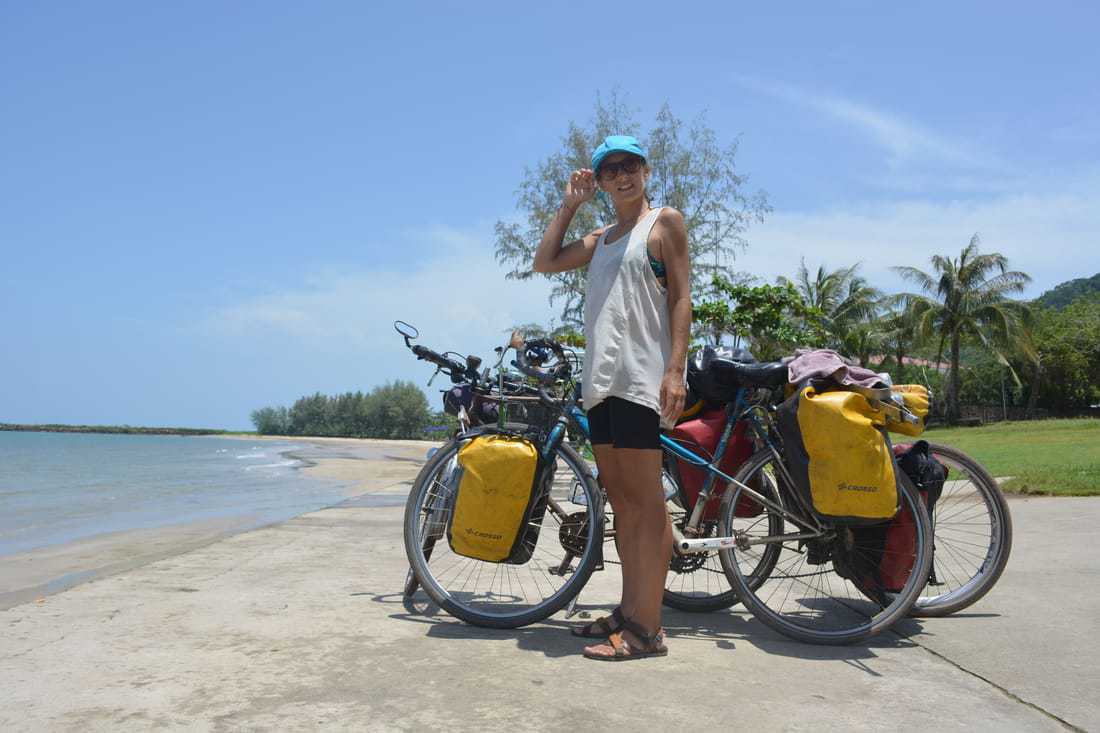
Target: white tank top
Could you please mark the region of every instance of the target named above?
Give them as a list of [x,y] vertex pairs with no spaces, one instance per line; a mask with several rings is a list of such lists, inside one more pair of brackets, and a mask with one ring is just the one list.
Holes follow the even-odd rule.
[[583,372],[582,393],[585,409],[589,410],[607,398],[614,396],[651,408],[660,414],[660,386],[671,352],[671,339],[666,289],[658,281],[649,262],[647,240],[660,211],[657,207],[639,220],[629,233],[612,242],[606,242],[606,232],[600,236],[588,270],[585,300],[585,364]]

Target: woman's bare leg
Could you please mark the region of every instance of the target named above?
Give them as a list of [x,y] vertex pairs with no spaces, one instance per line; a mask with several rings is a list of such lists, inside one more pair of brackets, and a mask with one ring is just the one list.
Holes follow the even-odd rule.
[[614,514],[614,524],[616,535],[616,547],[621,565],[622,591],[620,607],[628,619],[635,613],[635,605],[637,596],[634,545],[636,533],[631,529],[635,523],[633,516],[633,508],[624,491],[625,484],[620,464],[621,456],[619,451],[610,445],[595,445],[592,450],[595,455],[601,483],[605,489]]
[[619,555],[622,563],[623,593],[621,605],[624,615],[654,632],[660,625],[661,605],[671,552],[672,538],[661,482],[661,451],[645,449],[616,449],[605,444],[593,447],[602,481],[615,514],[615,527]]
[[651,632],[655,632],[660,626],[662,598],[668,570],[673,540],[661,482],[662,451],[647,449],[615,449],[619,459],[618,477],[622,482],[625,504],[629,507],[630,523],[624,530],[629,537],[628,551],[631,555],[632,582],[630,602],[633,620]]

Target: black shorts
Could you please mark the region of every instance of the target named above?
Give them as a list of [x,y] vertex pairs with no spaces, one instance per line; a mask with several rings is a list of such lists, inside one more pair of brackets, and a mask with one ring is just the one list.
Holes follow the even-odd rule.
[[648,407],[617,397],[608,397],[587,412],[591,445],[610,444],[617,448],[650,449],[660,449],[660,416],[656,411]]

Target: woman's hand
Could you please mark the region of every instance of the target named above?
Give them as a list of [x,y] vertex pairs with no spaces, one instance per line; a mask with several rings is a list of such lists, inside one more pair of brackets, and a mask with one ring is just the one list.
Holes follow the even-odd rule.
[[574,212],[578,209],[580,205],[592,199],[595,195],[597,190],[594,172],[589,169],[581,169],[573,172],[566,186],[564,205]]
[[686,397],[686,389],[683,372],[678,369],[671,369],[663,376],[660,388],[661,415],[663,420],[666,424],[674,424],[683,411]]

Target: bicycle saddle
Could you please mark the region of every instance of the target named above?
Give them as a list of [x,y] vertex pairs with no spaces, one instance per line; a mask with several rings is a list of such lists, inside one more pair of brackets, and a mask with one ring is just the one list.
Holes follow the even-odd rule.
[[732,401],[736,396],[737,389],[744,387],[774,387],[786,383],[787,372],[785,365],[779,362],[759,364],[748,350],[720,347],[704,346],[689,363],[687,377],[689,387],[698,396],[713,404],[724,404]]
[[786,364],[780,361],[761,363],[744,363],[722,359],[713,359],[709,365],[722,382],[736,384],[745,387],[773,388],[787,384],[788,373]]

